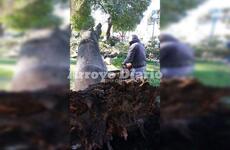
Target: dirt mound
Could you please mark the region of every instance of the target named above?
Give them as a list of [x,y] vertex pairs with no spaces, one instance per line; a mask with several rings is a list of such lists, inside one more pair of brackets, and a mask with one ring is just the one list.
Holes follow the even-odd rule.
[[[69,149],[72,145],[72,149],[111,149],[112,146],[115,149],[142,149],[144,144],[145,149],[150,149],[155,145],[159,145],[159,141],[153,139],[159,139],[159,101],[157,104],[156,100],[159,95],[156,87],[151,87],[148,83],[128,82],[117,83],[113,82],[102,83],[92,86],[86,90],[78,92],[63,91],[58,88],[51,90],[40,91],[36,92],[10,93],[1,92],[0,95],[0,144],[3,149]],[[71,135],[71,145],[69,142],[69,135]],[[70,116],[70,125],[69,123]]]
[[164,119],[177,118],[181,118],[199,116],[207,114],[211,111],[217,109],[221,97],[225,96],[223,95],[228,95],[228,91],[230,91],[230,89],[221,89],[208,87],[203,85],[196,80],[192,80],[182,79],[180,80],[165,80],[165,81],[161,83],[161,115],[164,116]]
[[164,150],[195,150],[225,150],[229,148],[230,134],[230,126],[229,119],[230,113],[229,104],[227,103],[230,99],[230,89],[228,88],[223,89],[205,86],[195,80],[169,80],[161,83],[161,123],[161,132],[160,136],[161,142],[161,149]]
[[18,150],[25,149],[36,149],[40,150],[45,149],[67,149],[69,144],[68,135],[69,131],[68,114],[68,93],[60,90],[58,94],[56,91],[41,91],[39,92],[8,93],[2,92],[0,94],[0,145],[1,149],[14,149]]
[[[152,87],[146,82],[127,82],[125,81],[120,83],[114,82],[102,83],[92,86],[86,90],[72,93],[70,98],[71,112],[71,140],[73,147],[78,147],[82,149],[102,149],[103,145],[109,150],[111,146],[114,149],[142,149],[140,148],[150,149],[154,145],[153,140],[156,136],[155,131],[159,132],[159,102],[155,101],[159,98],[159,93],[156,87]],[[106,146],[103,144],[106,143]]]
[[[230,95],[230,89],[223,89],[205,86],[196,80],[190,79],[177,79],[173,80],[163,80],[160,88],[152,87],[147,83],[129,82],[114,83],[116,82],[103,83],[93,86],[84,91],[72,93],[71,98],[71,144],[80,149],[110,149],[109,147],[116,149],[151,149],[155,148],[168,149],[184,149],[188,146],[199,149],[201,148],[206,149],[208,145],[208,140],[202,142],[198,142],[199,136],[206,137],[207,131],[215,136],[212,140],[216,140],[225,135],[221,135],[222,130],[221,127],[230,127],[230,124],[225,121],[227,114],[230,114],[228,109],[223,107],[222,98]],[[218,120],[220,124],[217,129],[215,120]],[[230,132],[226,134],[226,139],[230,139]],[[159,110],[159,103],[161,100],[161,107]],[[209,124],[213,127],[207,128]],[[103,143],[108,143],[103,147]],[[182,142],[178,144],[177,140]]]
[[[102,83],[94,85],[87,89],[79,92],[67,91],[63,91],[58,88],[52,90],[48,90],[35,92],[11,93],[0,92],[0,146],[4,149],[69,149],[72,145],[72,149],[83,150],[87,149],[110,150],[120,150],[133,149],[140,150],[144,149],[149,150],[155,149],[172,150],[217,150],[215,149],[225,150],[229,148],[230,134],[230,124],[229,122],[230,110],[228,102],[230,95],[229,89],[222,89],[204,86],[195,80],[190,80],[168,80],[162,81],[160,88],[150,86],[147,82],[130,82],[126,81],[118,83],[114,82]],[[71,139],[69,144],[69,134]],[[161,108],[159,106],[161,100]]]
[[182,80],[164,80],[161,84],[160,88],[161,94],[161,115],[165,120],[172,119],[180,119],[204,115],[210,113],[210,112],[218,109],[219,107],[220,102],[221,98],[225,96],[230,95],[230,88],[221,89],[221,88],[210,87],[203,85],[199,82],[196,80],[180,79]]

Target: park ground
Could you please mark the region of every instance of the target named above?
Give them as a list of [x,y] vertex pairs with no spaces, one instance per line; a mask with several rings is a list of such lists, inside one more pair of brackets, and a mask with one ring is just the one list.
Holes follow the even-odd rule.
[[[201,60],[197,60],[196,63],[195,68],[194,77],[201,81],[203,83],[207,85],[213,86],[222,87],[230,86],[230,64],[228,64],[221,62],[217,62]],[[16,60],[12,59],[0,58],[0,90],[8,90],[10,87],[10,82],[13,76],[16,66]],[[109,69],[120,69],[123,58],[116,58],[112,61],[112,65],[108,66]],[[148,61],[147,70],[149,72],[154,71],[158,71],[159,69],[159,64],[157,64],[151,61]],[[150,83],[153,85],[158,86],[160,82],[159,79],[150,79]],[[71,73],[73,73],[76,60],[72,59],[71,62]],[[73,80],[71,80],[71,88],[73,88]]]

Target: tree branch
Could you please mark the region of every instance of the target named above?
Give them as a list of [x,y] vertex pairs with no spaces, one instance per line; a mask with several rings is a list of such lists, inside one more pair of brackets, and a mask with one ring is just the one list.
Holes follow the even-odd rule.
[[101,7],[107,15],[108,13],[108,12],[101,3],[100,1],[95,0],[96,3],[100,6],[101,6]]

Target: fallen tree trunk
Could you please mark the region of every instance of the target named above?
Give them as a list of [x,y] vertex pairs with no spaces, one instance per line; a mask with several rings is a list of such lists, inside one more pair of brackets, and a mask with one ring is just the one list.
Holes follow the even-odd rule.
[[104,62],[100,53],[100,50],[98,42],[99,39],[101,34],[101,29],[102,25],[98,24],[96,28],[97,29],[91,29],[83,33],[82,38],[77,51],[78,54],[77,59],[76,67],[75,84],[75,89],[76,91],[83,90],[87,88],[91,85],[98,83],[103,79],[100,75],[101,74],[106,74],[107,70],[107,68]]

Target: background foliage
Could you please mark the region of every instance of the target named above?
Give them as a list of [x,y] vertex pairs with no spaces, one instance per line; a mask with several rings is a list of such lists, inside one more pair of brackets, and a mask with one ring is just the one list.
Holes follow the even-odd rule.
[[176,22],[183,18],[186,14],[187,10],[191,9],[197,6],[201,3],[205,1],[206,0],[169,0],[161,0],[161,27],[165,27],[171,23]]
[[68,3],[68,1],[66,0],[17,0],[11,1],[13,0],[1,0],[0,6],[2,10],[2,12],[0,15],[0,21],[5,27],[14,29],[19,30],[27,30],[29,29],[50,27],[59,26],[62,20],[53,14],[54,4],[61,3]]
[[140,22],[143,16],[143,12],[146,10],[149,5],[151,1],[152,0],[131,0],[133,1],[127,0],[73,0],[71,6],[72,25],[75,30],[83,30],[89,27],[94,25],[92,20],[91,11],[99,9],[110,16],[111,20],[113,26],[116,31],[130,31],[134,29]]

